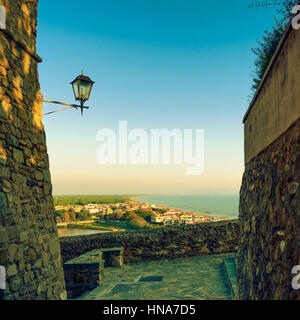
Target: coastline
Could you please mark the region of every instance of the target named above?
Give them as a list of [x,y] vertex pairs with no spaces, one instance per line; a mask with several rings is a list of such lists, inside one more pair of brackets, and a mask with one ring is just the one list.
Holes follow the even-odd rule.
[[[215,221],[228,221],[234,219],[232,218],[228,218],[211,215],[206,214],[208,213],[200,212],[193,212],[190,210],[178,208],[174,208],[174,207],[156,204],[152,202],[146,202],[138,200],[138,198],[146,197],[148,196],[134,196],[130,198],[130,201],[133,201],[142,204],[146,204],[155,206],[156,208],[163,209],[167,211],[181,212],[184,214],[191,214],[195,217],[199,217],[203,218],[212,219]],[[164,196],[162,195],[156,195],[154,196],[159,197]]]

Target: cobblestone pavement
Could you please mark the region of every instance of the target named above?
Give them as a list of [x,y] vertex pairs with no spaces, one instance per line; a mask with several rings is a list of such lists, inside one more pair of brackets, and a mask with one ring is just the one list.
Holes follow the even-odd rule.
[[222,264],[224,258],[234,257],[234,254],[219,254],[214,255],[186,258],[162,260],[126,264],[119,268],[105,268],[104,277],[104,284],[85,294],[77,299],[84,300],[186,300],[232,300],[229,288],[227,287]]

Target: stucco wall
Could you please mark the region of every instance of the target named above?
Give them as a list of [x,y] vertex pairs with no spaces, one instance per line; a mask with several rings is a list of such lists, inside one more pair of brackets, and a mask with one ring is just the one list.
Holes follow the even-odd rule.
[[300,32],[293,29],[291,29],[289,34],[287,34],[287,40],[282,39],[282,47],[278,53],[278,57],[274,57],[273,64],[263,83],[249,109],[244,120],[245,122],[244,128],[245,150],[245,163],[248,163],[253,157],[257,155],[280,136],[283,133],[300,117],[300,99],[299,95],[300,81]]
[[36,40],[37,9],[35,4],[19,0],[0,0],[0,5],[4,5],[6,9],[7,30],[0,30],[0,264],[6,268],[6,290],[0,290],[0,298],[7,300],[26,299],[64,299],[66,295],[60,248],[54,216],[54,208],[45,133],[42,121],[42,96],[40,92],[38,77],[38,64],[41,60],[35,52]]

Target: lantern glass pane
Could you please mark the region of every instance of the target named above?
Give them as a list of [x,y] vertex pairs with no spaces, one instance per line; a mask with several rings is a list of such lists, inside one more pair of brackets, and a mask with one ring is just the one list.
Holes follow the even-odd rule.
[[79,86],[78,81],[76,81],[72,84],[73,88],[74,94],[76,101],[79,97]]
[[91,83],[83,81],[80,81],[79,95],[80,99],[84,100],[88,100],[90,95],[91,89]]
[[86,100],[86,84],[83,82],[80,83],[79,91],[79,95],[80,99],[85,100]]
[[91,91],[93,84],[94,83],[88,83],[87,90],[87,101],[89,99]]

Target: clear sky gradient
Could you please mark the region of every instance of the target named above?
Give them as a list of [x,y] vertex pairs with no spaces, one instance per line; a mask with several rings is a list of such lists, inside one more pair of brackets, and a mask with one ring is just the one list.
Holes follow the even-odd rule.
[[[248,0],[233,1],[167,0],[90,0],[85,2],[77,0],[41,1],[39,5],[38,52],[44,60],[39,67],[41,88],[44,98],[73,103],[74,97],[70,83],[82,70],[96,82],[88,104],[91,108],[81,118],[79,110],[69,110],[44,117],[54,194],[184,193],[189,194],[226,194],[239,193],[243,169],[243,131],[242,118],[248,106],[254,57],[250,50],[262,35],[264,30],[272,25],[276,13],[273,7],[266,9],[247,9]],[[201,176],[185,176],[185,166],[173,165],[156,166],[130,165],[100,166],[96,161],[96,151],[100,144],[95,139],[98,130],[105,128],[117,130],[119,120],[127,120],[129,129],[142,128],[146,130],[164,128],[205,129],[205,170]],[[58,106],[44,103],[44,113],[61,108]]]

